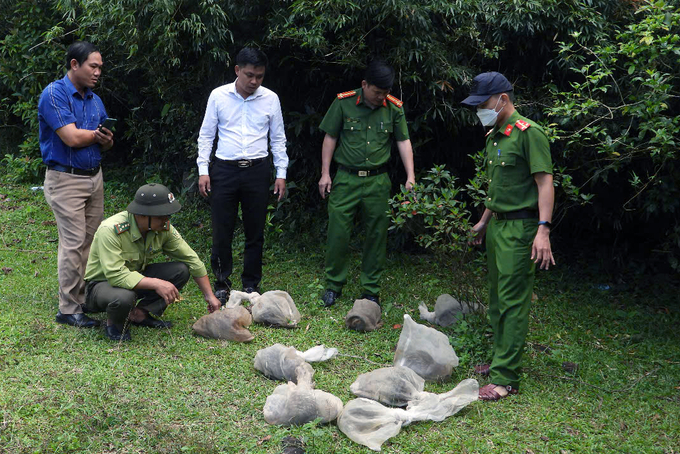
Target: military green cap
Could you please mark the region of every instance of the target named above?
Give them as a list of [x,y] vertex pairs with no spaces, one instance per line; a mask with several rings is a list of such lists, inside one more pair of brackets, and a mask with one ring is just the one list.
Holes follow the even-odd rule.
[[181,209],[181,205],[175,198],[173,194],[164,185],[152,183],[142,186],[137,191],[134,200],[127,206],[127,211],[133,214],[148,216],[167,216],[176,213]]

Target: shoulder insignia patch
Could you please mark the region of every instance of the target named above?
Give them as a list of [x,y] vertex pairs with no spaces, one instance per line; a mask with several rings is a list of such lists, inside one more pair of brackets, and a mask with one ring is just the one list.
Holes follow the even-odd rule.
[[514,127],[512,124],[508,124],[505,129],[503,133],[507,136],[509,137]]
[[403,106],[403,102],[397,98],[391,95],[387,95],[386,99],[388,100],[396,106],[400,108]]
[[525,121],[521,120],[517,120],[517,121],[515,124],[519,129],[523,131],[527,129],[531,126],[531,124]]
[[338,93],[337,96],[338,99],[343,99],[354,96],[356,95],[356,91],[352,90],[354,91],[349,91],[341,93]]
[[130,229],[130,224],[128,221],[117,224],[114,225],[114,228],[117,234],[119,235],[126,231]]

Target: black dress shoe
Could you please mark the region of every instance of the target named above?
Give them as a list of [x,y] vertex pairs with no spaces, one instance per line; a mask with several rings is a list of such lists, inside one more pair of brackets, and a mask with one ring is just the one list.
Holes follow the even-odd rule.
[[115,341],[131,341],[131,335],[129,330],[126,330],[123,334],[122,328],[117,325],[113,324],[106,327],[106,334],[109,339]]
[[341,296],[341,292],[337,292],[333,290],[327,289],[321,299],[322,299],[323,302],[325,307],[329,307],[333,305],[335,303],[336,299],[340,297]]
[[374,302],[380,305],[380,300],[379,296],[375,295],[371,295],[363,293],[359,299],[366,299]]
[[243,292],[247,293],[251,293],[255,292],[260,293],[258,287],[244,287],[243,290]]
[[63,314],[58,310],[55,320],[56,322],[76,327],[87,328],[98,327],[101,322],[97,320],[91,318],[82,313],[74,314]]
[[214,293],[215,297],[219,300],[222,306],[225,306],[229,298],[229,293],[230,293],[228,289],[219,289],[221,290],[216,290]]
[[156,328],[169,328],[172,326],[172,322],[168,321],[164,321],[153,318],[147,315],[147,317],[139,322],[130,321],[132,325],[145,327]]

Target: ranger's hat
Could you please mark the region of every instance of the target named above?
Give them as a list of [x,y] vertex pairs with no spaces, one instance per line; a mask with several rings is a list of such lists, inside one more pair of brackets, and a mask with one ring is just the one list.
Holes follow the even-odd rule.
[[512,85],[505,76],[497,72],[488,72],[477,75],[473,80],[470,95],[462,101],[462,103],[471,106],[476,106],[486,101],[493,95],[500,93],[504,93],[511,92],[513,89]]
[[175,198],[173,194],[164,185],[152,183],[140,187],[137,191],[134,200],[127,206],[127,211],[133,214],[148,216],[167,216],[176,213],[181,209],[181,205]]

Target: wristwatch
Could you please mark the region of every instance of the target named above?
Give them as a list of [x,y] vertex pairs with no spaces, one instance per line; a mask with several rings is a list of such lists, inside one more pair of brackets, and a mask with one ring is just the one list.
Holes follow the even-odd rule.
[[553,226],[552,226],[551,222],[547,221],[539,221],[538,224],[538,226],[544,225],[550,229],[552,229]]

